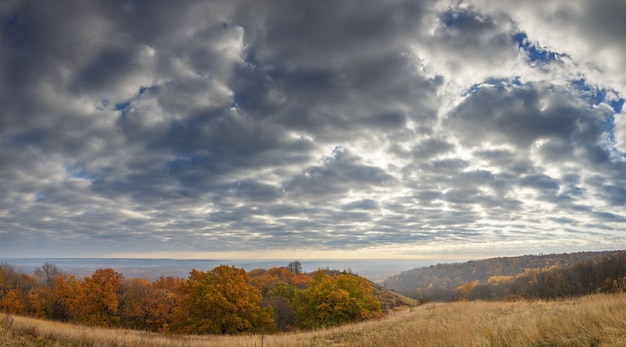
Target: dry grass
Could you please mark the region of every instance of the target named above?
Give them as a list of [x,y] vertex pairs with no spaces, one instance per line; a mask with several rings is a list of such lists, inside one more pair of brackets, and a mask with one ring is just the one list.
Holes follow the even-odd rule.
[[0,346],[626,346],[626,294],[594,295],[581,298],[555,301],[485,302],[461,302],[442,304],[430,304],[391,314],[384,319],[319,331],[281,334],[264,336],[174,336],[131,331],[84,327],[19,317],[0,316]]

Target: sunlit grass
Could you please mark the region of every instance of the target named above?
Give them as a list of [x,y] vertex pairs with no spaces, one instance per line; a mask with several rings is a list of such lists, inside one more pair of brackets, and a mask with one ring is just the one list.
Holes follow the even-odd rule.
[[21,317],[0,316],[0,345],[39,346],[626,346],[626,294],[598,295],[574,299],[547,301],[433,303],[391,314],[383,319],[328,329],[309,332],[283,333],[274,335],[224,336],[179,336],[124,330],[114,330],[80,326]]

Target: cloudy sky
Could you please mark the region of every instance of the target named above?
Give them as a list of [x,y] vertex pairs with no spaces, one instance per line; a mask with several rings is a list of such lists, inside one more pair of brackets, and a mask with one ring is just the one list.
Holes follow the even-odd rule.
[[626,113],[623,107],[626,90],[626,2],[607,0],[542,0],[244,1],[1,1],[0,14],[0,257],[34,257],[313,258],[406,258],[513,255],[626,248]]

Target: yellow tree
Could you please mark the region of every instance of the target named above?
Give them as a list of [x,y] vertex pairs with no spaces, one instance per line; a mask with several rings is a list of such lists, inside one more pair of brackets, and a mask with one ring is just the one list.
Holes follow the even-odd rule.
[[245,270],[229,266],[221,265],[207,272],[192,270],[188,278],[179,288],[178,292],[179,298],[177,307],[174,311],[171,324],[168,329],[172,332],[183,333],[214,334],[232,334],[248,332],[274,332],[276,326],[274,322],[271,307],[261,308],[261,295],[259,290],[250,285],[250,280]]
[[377,298],[373,295],[371,286],[366,279],[350,274],[344,274],[333,276],[321,270],[319,270],[313,274],[313,278],[308,288],[297,291],[292,303],[297,327],[308,329],[318,327],[322,327],[363,320],[380,314],[380,304]]

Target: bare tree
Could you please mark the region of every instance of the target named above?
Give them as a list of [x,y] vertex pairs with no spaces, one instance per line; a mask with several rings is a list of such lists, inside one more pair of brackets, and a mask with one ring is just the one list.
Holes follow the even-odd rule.
[[34,270],[33,273],[36,278],[40,283],[48,288],[54,288],[56,280],[60,275],[64,274],[56,265],[49,263],[45,263]]
[[302,266],[299,260],[294,260],[288,264],[287,269],[295,273],[295,274],[299,274],[302,273]]

